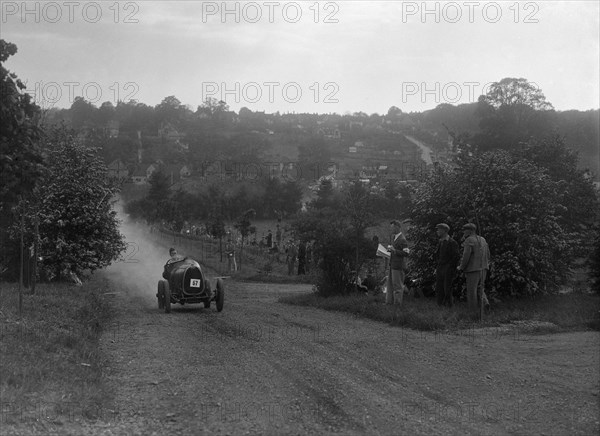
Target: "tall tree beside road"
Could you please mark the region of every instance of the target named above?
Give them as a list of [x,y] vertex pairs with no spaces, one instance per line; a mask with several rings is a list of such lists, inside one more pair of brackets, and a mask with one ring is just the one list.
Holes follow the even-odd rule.
[[539,137],[550,132],[555,114],[552,104],[547,101],[542,91],[534,84],[523,78],[506,78],[492,84],[487,93],[479,97],[477,112],[480,118],[480,127],[482,131],[472,139],[482,151],[497,149],[512,149],[517,147],[520,142],[527,141],[532,137]]
[[126,247],[122,236],[119,232],[119,223],[110,201],[118,191],[117,186],[107,176],[106,167],[96,150],[87,147],[82,140],[75,138],[72,133],[63,128],[50,131],[44,142],[44,148],[48,156],[47,161],[48,171],[35,189],[33,206],[26,211],[30,225],[36,217],[39,221],[43,266],[49,277],[61,277],[65,273],[73,272],[77,274],[85,270],[93,271],[108,265],[115,260]]
[[43,132],[38,125],[40,111],[39,107],[32,102],[30,95],[22,92],[26,87],[16,75],[5,68],[3,63],[18,52],[15,44],[0,40],[0,171],[2,183],[0,185],[0,210],[3,214],[11,211],[10,207],[16,204],[19,196],[27,197],[32,191],[44,170],[44,156],[38,144]]
[[34,189],[45,171],[44,155],[39,145],[43,132],[38,125],[40,117],[40,108],[32,102],[31,97],[23,92],[26,87],[16,75],[5,68],[4,64],[9,57],[17,53],[16,45],[0,39],[0,247],[0,273],[4,273],[4,277],[14,278],[18,276],[19,257],[20,253],[18,239],[12,239],[7,231],[16,218],[17,222],[20,217],[13,214],[13,208],[19,203],[19,199],[30,200]]
[[309,206],[307,212],[299,212],[293,224],[294,231],[301,239],[314,241],[314,254],[319,260],[318,264],[319,272],[316,286],[319,293],[324,296],[335,295],[346,295],[354,290],[354,271],[358,270],[366,259],[370,257],[372,248],[371,241],[364,237],[364,229],[370,224],[371,201],[367,200],[368,192],[359,184],[351,185],[340,194],[333,191],[330,180],[325,180],[321,183],[317,198]]
[[233,226],[239,231],[241,235],[240,260],[240,269],[242,268],[244,244],[250,234],[256,232],[256,227],[251,225],[250,219],[256,215],[256,211],[253,209],[248,209],[240,215],[237,221]]
[[534,163],[545,171],[552,180],[557,183],[557,197],[555,201],[560,207],[557,211],[557,217],[562,228],[569,233],[571,238],[578,241],[576,245],[578,257],[589,256],[593,239],[593,227],[600,217],[598,198],[591,181],[586,177],[583,170],[578,169],[578,154],[566,146],[562,137],[554,136],[541,140],[535,140],[523,145],[516,151],[516,155]]

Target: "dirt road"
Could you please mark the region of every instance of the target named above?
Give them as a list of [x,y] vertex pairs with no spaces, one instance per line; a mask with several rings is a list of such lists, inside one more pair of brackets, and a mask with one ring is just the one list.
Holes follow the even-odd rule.
[[275,301],[284,292],[305,292],[304,288],[228,282],[226,307],[222,313],[197,307],[176,307],[170,315],[157,311],[153,300],[134,296],[126,289],[117,297],[120,325],[104,337],[103,346],[111,360],[107,376],[115,393],[114,414],[93,429],[95,433],[103,429],[109,434],[246,434],[495,434],[598,434],[598,335],[594,333],[561,334],[544,336],[468,334],[464,336],[423,334],[391,327],[345,315],[283,305]]
[[599,434],[599,334],[593,332],[534,336],[518,331],[507,334],[477,331],[443,335],[406,330],[348,315],[277,303],[282,294],[311,291],[306,285],[271,285],[226,281],[225,309],[221,313],[198,306],[175,306],[169,315],[158,310],[154,293],[160,273],[149,255],[151,247],[141,247],[137,263],[122,262],[104,272],[117,285],[115,325],[104,334],[101,345],[107,357],[106,379],[115,396],[99,422],[61,430],[66,433],[147,435],[340,434],[400,435],[503,434]]

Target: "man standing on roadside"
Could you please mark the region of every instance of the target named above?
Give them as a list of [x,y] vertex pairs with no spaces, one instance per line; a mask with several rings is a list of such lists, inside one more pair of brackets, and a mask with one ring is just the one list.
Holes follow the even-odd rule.
[[444,223],[436,224],[436,232],[439,239],[435,256],[437,264],[436,269],[436,290],[437,304],[441,306],[444,305],[451,307],[453,306],[452,283],[454,279],[459,258],[459,247],[457,242],[449,236],[449,226]]
[[293,240],[289,239],[288,246],[286,250],[286,260],[288,267],[288,275],[293,275],[294,271],[295,264],[298,252],[297,249],[296,245]]
[[277,247],[281,247],[282,239],[282,234],[281,229],[279,224],[277,224],[276,237]]
[[267,248],[271,249],[273,244],[273,239],[271,230],[269,228],[268,233],[266,239]]
[[297,256],[298,260],[298,275],[302,275],[306,274],[306,242],[303,240],[301,240],[298,246],[298,252]]
[[401,230],[401,223],[397,219],[390,222],[392,235],[391,240],[391,244],[387,247],[390,254],[390,266],[391,270],[389,276],[386,297],[386,304],[394,304],[401,305],[403,300],[405,274],[407,267],[407,257],[409,253],[408,243]]
[[229,236],[225,246],[225,250],[228,260],[228,272],[234,272],[237,270],[237,266],[235,254],[235,246],[231,238],[231,236]]
[[484,286],[489,266],[490,254],[488,245],[486,241],[483,237],[476,234],[476,225],[472,223],[468,223],[463,226],[463,230],[465,239],[463,245],[464,248],[461,262],[458,267],[458,271],[464,271],[466,278],[467,297],[469,312],[478,313],[478,289],[481,289],[481,295],[484,305],[489,306],[484,290]]

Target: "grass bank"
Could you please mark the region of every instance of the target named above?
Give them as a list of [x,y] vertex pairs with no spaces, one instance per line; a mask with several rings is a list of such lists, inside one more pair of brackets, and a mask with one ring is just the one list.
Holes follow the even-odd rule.
[[102,331],[108,328],[110,321],[109,301],[102,295],[110,291],[106,279],[94,278],[79,287],[67,283],[49,284],[38,284],[35,295],[24,295],[22,318],[18,313],[18,293],[16,284],[0,283],[0,355],[0,397],[2,404],[2,425],[6,430],[24,428],[29,432],[50,434],[60,432],[60,427],[70,422],[102,419],[106,402],[109,395],[102,382],[102,369],[105,361],[99,350],[99,338]]
[[535,299],[514,299],[495,304],[486,314],[482,322],[472,317],[467,310],[466,303],[460,302],[451,309],[444,307],[439,307],[433,299],[405,299],[401,308],[384,304],[384,295],[372,295],[358,294],[347,296],[322,297],[316,293],[305,294],[282,297],[279,301],[286,304],[308,306],[326,310],[347,312],[356,316],[375,320],[393,325],[428,331],[447,330],[459,330],[474,327],[498,327],[510,324],[533,333],[590,330],[600,330],[600,296],[596,295],[578,293],[542,296]]

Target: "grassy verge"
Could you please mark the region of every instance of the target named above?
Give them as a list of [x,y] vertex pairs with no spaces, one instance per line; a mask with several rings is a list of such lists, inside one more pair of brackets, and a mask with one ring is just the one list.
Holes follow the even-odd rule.
[[2,426],[26,427],[32,431],[52,433],[68,422],[100,419],[108,394],[102,383],[103,358],[99,350],[99,336],[108,325],[110,318],[109,302],[101,295],[107,291],[108,283],[103,279],[95,278],[80,287],[65,283],[53,284],[38,284],[35,295],[24,295],[22,318],[18,314],[18,290],[14,284],[0,283],[0,354],[0,397],[2,405]]
[[565,294],[544,296],[534,300],[526,299],[505,301],[494,306],[485,316],[483,322],[473,318],[467,310],[466,303],[459,303],[452,308],[439,307],[433,299],[406,299],[401,308],[384,304],[384,296],[359,294],[347,296],[339,296],[324,298],[315,293],[282,297],[279,301],[287,304],[309,306],[326,310],[347,312],[357,316],[415,329],[432,331],[439,330],[458,330],[473,327],[497,327],[511,323],[527,329],[529,333],[536,333],[585,330],[600,330],[600,296],[587,294]]

